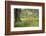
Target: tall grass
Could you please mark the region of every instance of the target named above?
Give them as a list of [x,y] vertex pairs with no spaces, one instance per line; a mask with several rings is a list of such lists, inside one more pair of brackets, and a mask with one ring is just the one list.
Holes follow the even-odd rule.
[[23,13],[25,14],[21,13],[20,15],[21,23],[20,21],[15,23],[14,22],[14,27],[33,27],[31,26],[35,27],[39,26],[39,15],[35,13],[34,12],[31,16],[30,12],[29,14],[25,13],[27,14]]

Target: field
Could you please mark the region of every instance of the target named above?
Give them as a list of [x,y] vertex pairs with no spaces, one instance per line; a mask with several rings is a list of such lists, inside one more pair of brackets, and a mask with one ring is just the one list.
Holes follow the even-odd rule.
[[[36,27],[39,26],[39,14],[35,12],[36,10],[34,10],[34,12],[33,11],[27,10],[26,11],[25,10],[21,10],[21,13],[20,13],[20,19],[22,21],[14,22],[14,27]],[[14,20],[17,20],[14,18]],[[35,13],[34,12],[35,12]]]

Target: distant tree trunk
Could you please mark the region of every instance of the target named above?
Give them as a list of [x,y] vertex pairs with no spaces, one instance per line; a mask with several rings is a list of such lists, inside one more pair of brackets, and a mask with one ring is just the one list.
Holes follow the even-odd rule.
[[20,19],[20,15],[21,9],[19,9],[15,8],[14,10],[15,22],[20,21],[22,21]]

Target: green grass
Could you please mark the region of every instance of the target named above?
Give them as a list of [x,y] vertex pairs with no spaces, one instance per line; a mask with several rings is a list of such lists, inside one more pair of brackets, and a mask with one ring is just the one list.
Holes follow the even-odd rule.
[[[38,19],[36,17],[33,22],[31,22],[27,19],[28,20],[22,20],[24,21],[14,25],[16,26],[14,27],[28,27],[32,26],[37,27],[39,22],[38,23]],[[31,19],[30,18],[30,20],[31,20]]]
[[31,26],[35,27],[39,26],[39,16],[36,14],[31,14],[33,15],[28,14],[30,15],[21,14],[20,19],[23,21],[16,23],[18,24],[14,23],[14,27],[33,27]]

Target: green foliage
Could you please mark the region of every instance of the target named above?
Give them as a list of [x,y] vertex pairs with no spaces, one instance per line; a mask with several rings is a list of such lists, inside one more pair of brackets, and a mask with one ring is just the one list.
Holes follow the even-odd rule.
[[31,27],[31,26],[35,27],[39,26],[39,15],[37,13],[33,13],[31,16],[30,12],[28,15],[28,13],[24,14],[26,13],[21,13],[20,16],[21,22],[17,22],[17,25],[15,22],[14,27]]

